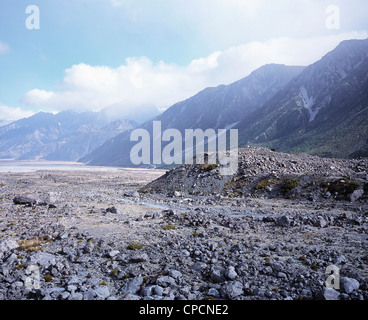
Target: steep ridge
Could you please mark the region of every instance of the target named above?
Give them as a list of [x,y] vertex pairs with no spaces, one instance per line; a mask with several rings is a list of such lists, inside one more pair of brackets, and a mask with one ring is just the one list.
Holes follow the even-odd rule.
[[[185,129],[222,129],[234,127],[241,119],[250,115],[284,87],[288,83],[304,69],[304,67],[292,67],[288,66],[271,64],[259,68],[247,77],[227,86],[223,85],[215,88],[208,88],[200,92],[196,95],[186,100],[175,104],[153,120],[160,121],[162,131],[169,129],[176,129],[183,133]],[[108,141],[103,145],[79,161],[94,165],[133,166],[130,159],[130,151],[136,143],[130,141],[130,132],[125,132]],[[148,131],[152,135],[152,120],[144,124],[140,127]]]
[[243,119],[236,127],[239,131],[241,146],[249,144],[262,145],[282,151],[289,152],[304,152],[329,157],[348,157],[367,156],[368,144],[368,39],[344,41],[334,50],[317,62],[308,67],[299,75],[261,108],[248,117]]

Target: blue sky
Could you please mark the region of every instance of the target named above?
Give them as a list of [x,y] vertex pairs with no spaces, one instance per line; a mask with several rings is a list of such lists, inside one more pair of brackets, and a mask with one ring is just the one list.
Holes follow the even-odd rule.
[[[55,112],[67,109],[82,110],[99,110],[109,105],[120,104],[123,109],[139,104],[153,104],[163,110],[178,101],[187,98],[208,86],[231,83],[245,76],[265,63],[276,63],[306,65],[314,62],[336,46],[342,40],[356,38],[368,38],[368,0],[335,1],[313,0],[15,0],[0,0],[0,121],[14,120],[41,110]],[[29,15],[25,12],[28,5],[37,5],[40,11],[40,30],[30,30],[26,28],[25,21]],[[337,29],[326,28],[326,21],[330,16],[325,9],[332,4],[339,9],[340,24]]]

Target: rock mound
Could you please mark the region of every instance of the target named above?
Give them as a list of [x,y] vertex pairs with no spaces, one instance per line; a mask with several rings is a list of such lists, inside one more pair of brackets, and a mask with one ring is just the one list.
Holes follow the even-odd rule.
[[157,193],[175,196],[186,195],[196,195],[201,196],[220,195],[234,198],[249,197],[286,198],[316,200],[327,199],[353,201],[368,199],[368,159],[359,159],[351,160],[322,158],[305,154],[288,154],[276,152],[262,147],[248,147],[239,150],[238,163],[238,170],[236,174],[231,176],[224,176],[220,174],[219,165],[204,164],[184,165],[170,170],[163,176],[138,191],[142,193]]

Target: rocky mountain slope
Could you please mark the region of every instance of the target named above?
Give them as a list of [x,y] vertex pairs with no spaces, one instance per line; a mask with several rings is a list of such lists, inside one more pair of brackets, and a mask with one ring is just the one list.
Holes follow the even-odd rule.
[[[153,120],[161,122],[162,131],[173,128],[177,129],[184,134],[184,129],[223,129],[232,127],[242,119],[246,117],[259,108],[268,100],[272,97],[304,69],[304,67],[292,67],[288,66],[271,64],[259,68],[247,77],[227,86],[223,85],[215,88],[208,88],[200,92],[196,95],[184,101],[178,103],[174,105]],[[130,132],[126,132],[117,136],[110,140],[90,154],[79,161],[94,165],[132,166],[130,159],[130,151],[135,143],[130,141]],[[152,133],[152,121],[148,121],[140,127]]]
[[79,113],[71,111],[64,111],[55,115],[50,113],[41,112],[31,117],[19,120],[4,126],[0,128],[0,158],[6,158],[23,160],[43,159],[65,161],[75,161],[94,150],[107,140],[126,130],[133,128],[137,124],[128,120],[117,120],[110,122],[110,119],[101,113],[87,112]]
[[334,50],[307,68],[261,108],[248,117],[243,119],[238,125],[241,146],[249,144],[263,145],[287,152],[306,152],[320,156],[345,158],[350,157],[368,156],[368,39],[344,41]]
[[[234,128],[239,130],[239,139],[240,147],[251,145],[263,146],[291,153],[304,152],[324,157],[351,158],[368,156],[368,40],[346,40],[319,61],[305,68],[274,65],[265,66],[255,71],[248,77],[228,86],[222,86],[215,88],[207,88],[195,96],[173,106],[154,120],[161,121],[163,131],[168,128],[175,128],[182,132],[186,129],[213,129]],[[81,160],[86,163],[98,165],[132,166],[128,152],[121,150],[130,150],[135,145],[129,141],[130,133],[127,132],[114,138]],[[152,133],[152,122],[147,122],[141,127]]]

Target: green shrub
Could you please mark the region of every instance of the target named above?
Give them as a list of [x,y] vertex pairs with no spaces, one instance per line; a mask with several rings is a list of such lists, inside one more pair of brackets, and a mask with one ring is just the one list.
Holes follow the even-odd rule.
[[163,226],[160,227],[164,230],[169,230],[176,229],[176,226],[170,222],[169,223]]
[[259,181],[255,187],[256,190],[263,190],[267,187],[270,186],[271,183],[269,179],[263,179],[265,180],[261,180],[260,183]]
[[149,187],[151,188],[141,189],[140,190],[139,188],[138,193],[146,194],[152,192],[153,188]]
[[300,179],[296,178],[292,179],[288,178],[289,179],[284,180],[281,186],[281,191],[284,193],[286,193],[297,187],[298,187],[299,183],[300,183]]
[[139,250],[143,249],[143,245],[139,243],[130,243],[127,247],[127,249],[132,250]]
[[332,194],[336,194],[336,199],[340,200],[345,199],[356,190],[358,189],[360,185],[359,183],[355,181],[351,181],[344,177],[345,178],[334,179],[336,180],[325,181],[321,183],[321,186],[324,190],[324,192],[329,192]]
[[201,170],[204,171],[208,172],[213,170],[217,168],[217,164],[205,164],[201,166]]

